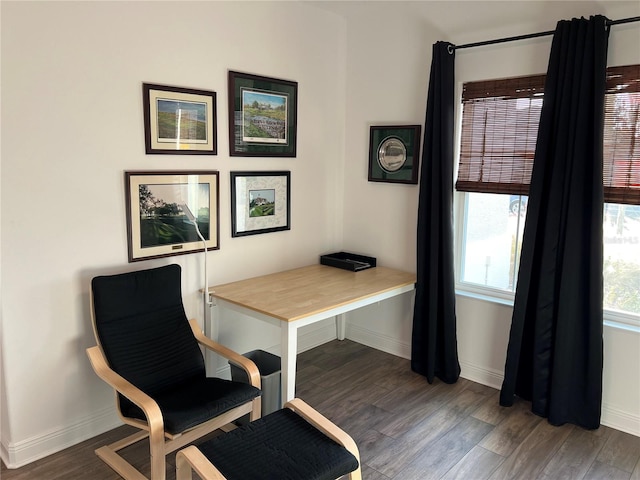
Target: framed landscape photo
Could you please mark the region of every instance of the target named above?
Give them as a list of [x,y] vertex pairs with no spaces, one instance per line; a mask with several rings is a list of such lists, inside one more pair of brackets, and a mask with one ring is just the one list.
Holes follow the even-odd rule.
[[[204,251],[204,243],[198,234],[199,230],[206,243],[207,250],[219,250],[219,176],[217,171],[125,171],[125,191],[127,214],[128,253],[130,262]],[[198,229],[194,225],[193,218],[197,222]]]
[[144,114],[145,146],[147,154],[190,154],[213,155],[217,154],[216,127],[216,92],[210,91],[143,83],[143,102]]
[[228,77],[229,99],[229,134],[230,156],[296,157],[297,123],[297,82],[229,71]]
[[274,171],[272,172],[231,172],[231,201],[232,237],[237,237],[286,230],[290,230],[290,171]]
[[380,182],[414,184],[418,184],[418,170],[420,150],[420,139],[421,125],[402,125],[398,126],[370,126],[369,162],[368,181]]

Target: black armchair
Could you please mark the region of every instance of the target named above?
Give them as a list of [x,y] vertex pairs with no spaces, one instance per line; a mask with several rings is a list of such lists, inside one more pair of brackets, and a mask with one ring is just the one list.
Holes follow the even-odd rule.
[[[97,345],[86,350],[95,373],[115,389],[117,409],[124,422],[143,430],[117,442],[97,449],[96,454],[125,479],[141,480],[147,478],[116,452],[149,436],[151,463],[151,480],[165,480],[165,456],[249,413],[251,421],[260,418],[260,374],[252,361],[205,337],[196,320],[187,321],[182,302],[180,265],[169,265],[158,268],[114,275],[95,277],[91,283],[91,297],[93,324]],[[200,346],[213,350],[245,370],[250,380],[250,384],[206,377],[204,359]]]

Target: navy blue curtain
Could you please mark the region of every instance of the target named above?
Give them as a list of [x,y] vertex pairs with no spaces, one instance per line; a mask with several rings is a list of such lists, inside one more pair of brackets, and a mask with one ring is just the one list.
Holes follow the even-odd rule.
[[571,423],[590,429],[600,426],[603,350],[602,343],[603,186],[602,174],[605,80],[609,28],[603,16],[558,22],[551,49],[532,176],[512,322],[500,402],[504,406],[512,405],[516,395],[532,402],[532,411],[555,425]]
[[455,383],[459,377],[460,369],[457,353],[453,248],[453,223],[452,219],[453,187],[454,89],[454,47],[446,42],[437,42],[434,46],[429,82],[421,168],[417,231],[417,279],[413,321],[411,365],[412,370],[425,376],[431,384],[436,376],[446,383]]

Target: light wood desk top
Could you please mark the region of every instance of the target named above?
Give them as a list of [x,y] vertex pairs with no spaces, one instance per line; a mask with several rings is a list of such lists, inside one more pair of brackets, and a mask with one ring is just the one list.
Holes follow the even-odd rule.
[[286,322],[290,322],[362,299],[415,283],[417,278],[415,274],[384,267],[377,267],[355,272],[317,264],[300,268],[210,287],[209,292],[211,296],[270,316]]

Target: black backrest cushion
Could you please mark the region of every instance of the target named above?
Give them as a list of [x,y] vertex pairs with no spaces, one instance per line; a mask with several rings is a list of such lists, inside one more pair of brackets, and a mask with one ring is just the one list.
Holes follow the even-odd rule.
[[94,277],[92,287],[96,328],[100,343],[111,368],[150,396],[157,392],[165,391],[194,378],[205,376],[204,359],[184,312],[181,290],[181,267],[174,264],[163,267],[115,275]]

